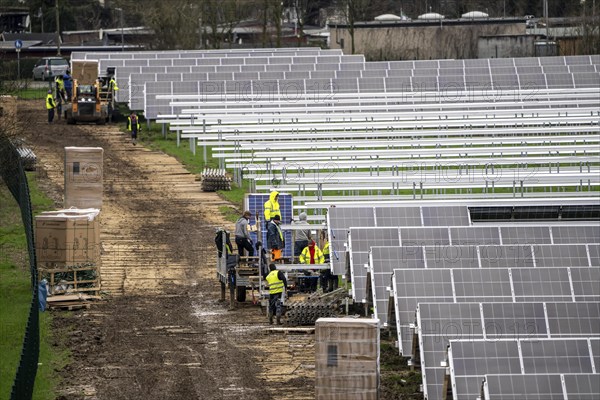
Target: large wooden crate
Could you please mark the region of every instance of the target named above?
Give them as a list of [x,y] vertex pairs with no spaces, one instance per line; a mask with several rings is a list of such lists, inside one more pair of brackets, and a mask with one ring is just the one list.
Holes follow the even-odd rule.
[[316,345],[316,380],[315,387],[317,400],[377,400],[379,396],[379,350],[380,346],[379,321],[375,319],[333,318],[321,318],[316,321]]
[[46,279],[48,283],[49,294],[54,295],[58,295],[76,293],[83,293],[91,295],[99,295],[101,286],[100,266],[95,264],[84,264],[68,266],[64,263],[38,263],[38,280]]
[[64,198],[64,208],[74,207],[79,208],[94,208],[101,209],[103,197],[103,149],[98,147],[65,147],[64,182],[65,191]]

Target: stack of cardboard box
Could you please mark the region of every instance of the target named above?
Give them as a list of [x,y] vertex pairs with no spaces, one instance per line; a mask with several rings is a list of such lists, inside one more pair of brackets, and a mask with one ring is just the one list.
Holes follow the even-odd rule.
[[379,324],[378,319],[335,318],[320,318],[316,323],[316,400],[377,400],[379,396],[379,351],[380,347]]
[[83,295],[99,296],[101,286],[100,229],[100,209],[102,205],[103,187],[103,148],[66,147],[64,176],[65,188],[64,203],[65,209],[40,213],[35,218],[35,231],[36,253],[39,280],[46,279],[49,285],[48,290],[52,300],[60,300],[67,304],[72,304],[64,298],[81,300]]

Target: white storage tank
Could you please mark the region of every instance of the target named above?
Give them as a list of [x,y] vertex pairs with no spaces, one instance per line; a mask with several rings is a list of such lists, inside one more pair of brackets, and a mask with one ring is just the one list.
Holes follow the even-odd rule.
[[418,19],[421,20],[440,20],[445,18],[445,16],[438,13],[435,13],[432,12],[424,14],[418,16]]
[[489,15],[486,13],[478,11],[473,11],[469,12],[462,14],[461,18],[466,19],[478,19],[489,18]]

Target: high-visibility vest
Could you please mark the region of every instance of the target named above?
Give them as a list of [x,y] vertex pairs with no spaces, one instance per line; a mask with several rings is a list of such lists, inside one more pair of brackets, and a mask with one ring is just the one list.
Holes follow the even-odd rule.
[[266,278],[269,288],[269,293],[271,294],[275,294],[282,293],[284,288],[284,284],[283,281],[278,278],[278,272],[280,271],[274,270],[268,274]]
[[61,91],[65,89],[64,85],[64,81],[63,81],[62,77],[56,77],[55,80],[57,87],[58,90]]
[[48,93],[46,99],[46,108],[49,110],[55,108],[55,103],[52,94]]
[[324,262],[324,255],[322,251],[315,244],[314,249],[314,263],[311,263],[311,259],[309,246],[305,247],[299,257],[299,259],[300,263],[307,264],[323,264]]
[[322,251],[324,256],[325,261],[328,262],[330,258],[330,249],[329,242],[327,241]]
[[[132,119],[130,115],[128,118],[128,131],[132,131]],[[139,131],[140,129],[139,119],[136,116],[135,119],[135,123],[136,131]]]
[[109,88],[111,88],[115,91],[118,91],[119,89],[117,85],[116,80],[113,78],[112,77],[109,83]]

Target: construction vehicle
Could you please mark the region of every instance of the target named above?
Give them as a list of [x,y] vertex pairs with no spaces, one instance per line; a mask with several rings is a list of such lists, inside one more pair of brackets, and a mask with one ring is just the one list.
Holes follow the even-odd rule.
[[105,124],[108,120],[108,105],[106,101],[102,101],[100,96],[101,84],[98,80],[95,84],[83,85],[79,84],[75,78],[73,81],[73,94],[71,102],[63,105],[64,111],[64,116],[68,124],[74,124],[77,122],[94,122],[101,125]]

